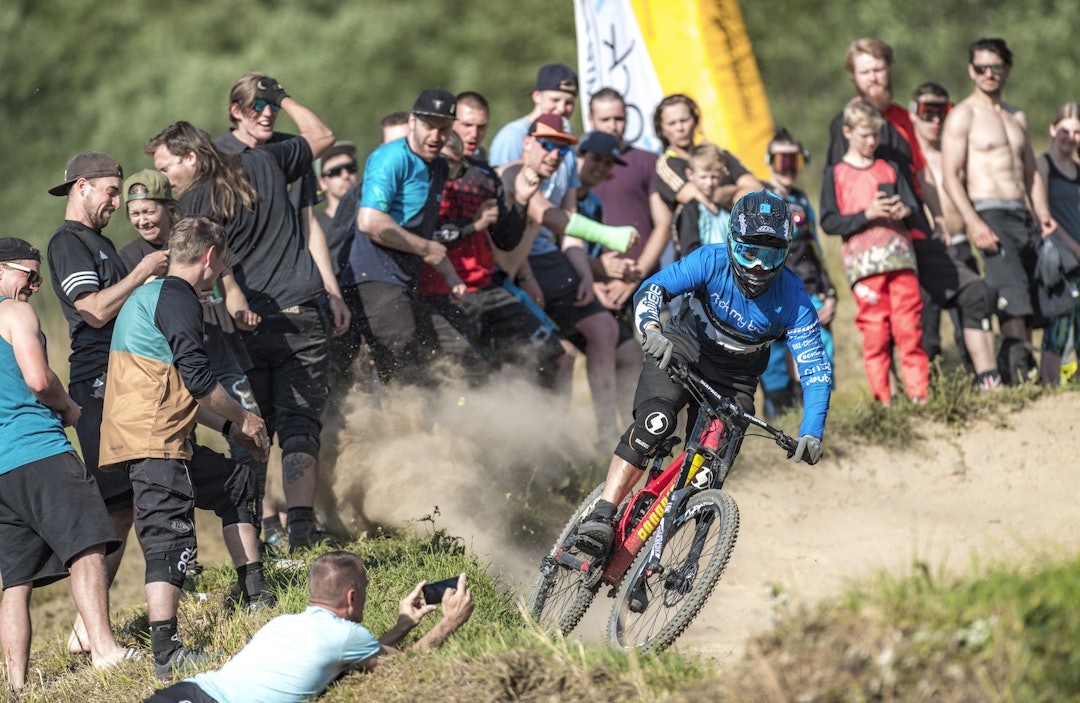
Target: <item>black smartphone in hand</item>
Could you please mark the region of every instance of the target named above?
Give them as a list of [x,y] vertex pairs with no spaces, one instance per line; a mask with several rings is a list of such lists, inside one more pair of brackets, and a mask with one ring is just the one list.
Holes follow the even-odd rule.
[[887,197],[891,197],[897,194],[896,184],[891,182],[882,182],[884,183],[879,183],[878,188],[879,192],[883,193]]
[[451,588],[457,589],[458,575],[450,578],[427,584],[422,587],[422,595],[426,604],[437,604],[441,603],[443,595],[446,589]]

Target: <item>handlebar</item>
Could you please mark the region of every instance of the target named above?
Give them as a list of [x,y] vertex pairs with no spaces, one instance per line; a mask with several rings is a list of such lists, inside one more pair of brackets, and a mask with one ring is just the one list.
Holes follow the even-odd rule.
[[674,381],[680,383],[709,404],[719,414],[740,420],[763,430],[773,437],[777,445],[786,450],[789,458],[794,455],[799,440],[790,436],[781,429],[743,410],[732,398],[722,395],[686,363],[679,358],[672,358],[668,370],[669,377]]

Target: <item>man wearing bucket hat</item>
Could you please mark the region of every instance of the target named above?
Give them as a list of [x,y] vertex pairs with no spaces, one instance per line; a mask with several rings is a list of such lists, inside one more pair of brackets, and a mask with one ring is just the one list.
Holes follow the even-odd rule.
[[[119,206],[123,173],[119,164],[106,153],[92,151],[78,154],[68,161],[62,182],[49,190],[50,195],[66,198],[65,222],[50,238],[47,255],[50,271],[50,279],[68,323],[72,352],[70,358],[69,393],[83,411],[75,427],[85,464],[94,476],[121,546],[105,558],[108,583],[115,575],[124,551],[124,542],[133,522],[133,494],[130,482],[125,474],[99,472],[99,436],[109,351],[115,318],[127,297],[150,276],[163,274],[167,263],[167,253],[162,251],[146,255],[130,270],[122,261],[113,244],[102,232]],[[72,651],[87,651],[87,644],[80,635],[68,642]]]
[[0,433],[0,574],[4,590],[0,605],[0,631],[8,672],[8,686],[15,692],[24,686],[30,649],[31,627],[29,607],[32,589],[71,576],[72,595],[79,613],[86,619],[86,648],[95,667],[102,668],[136,655],[117,644],[110,629],[108,599],[104,573],[104,554],[120,547],[94,483],[62,429],[77,422],[81,411],[49,366],[37,314],[27,301],[41,286],[39,250],[22,239],[0,237],[0,414],[4,419],[4,431]]

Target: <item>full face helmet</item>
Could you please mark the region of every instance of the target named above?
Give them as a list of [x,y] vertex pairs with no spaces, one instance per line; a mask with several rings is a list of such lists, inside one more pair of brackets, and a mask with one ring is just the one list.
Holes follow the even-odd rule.
[[783,267],[793,235],[793,224],[790,211],[785,201],[768,192],[760,191],[747,194],[736,203],[731,212],[731,231],[727,241],[736,286],[747,298],[754,298],[764,293]]

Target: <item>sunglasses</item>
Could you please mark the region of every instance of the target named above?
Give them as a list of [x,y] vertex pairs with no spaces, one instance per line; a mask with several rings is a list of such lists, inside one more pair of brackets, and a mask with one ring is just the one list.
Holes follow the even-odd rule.
[[571,151],[572,147],[571,145],[562,145],[546,139],[541,138],[537,138],[537,141],[545,151],[557,151],[558,156],[562,157]]
[[262,113],[268,105],[270,105],[272,112],[277,112],[281,109],[279,105],[272,104],[263,99],[255,99],[252,104],[252,109],[257,113]]
[[992,64],[971,64],[976,73],[981,75],[985,74],[988,70],[995,75],[1003,75],[1006,69],[1006,64],[1002,63],[996,63]]
[[790,152],[786,153],[774,153],[770,155],[770,161],[772,169],[778,173],[783,174],[800,172],[804,166],[804,157],[802,153],[798,152]]
[[786,259],[788,251],[785,247],[774,247],[735,241],[731,250],[737,263],[746,268],[760,267],[767,271],[772,270],[782,265]]
[[339,177],[344,177],[346,173],[351,174],[358,174],[358,166],[355,162],[334,167],[323,171],[322,176],[326,178]]
[[916,114],[919,119],[926,122],[943,121],[949,112],[952,106],[951,102],[919,102],[916,106]]
[[43,280],[39,272],[33,270],[27,267],[17,264],[6,262],[3,265],[8,268],[26,273],[28,286],[33,287],[38,287],[42,284]]

